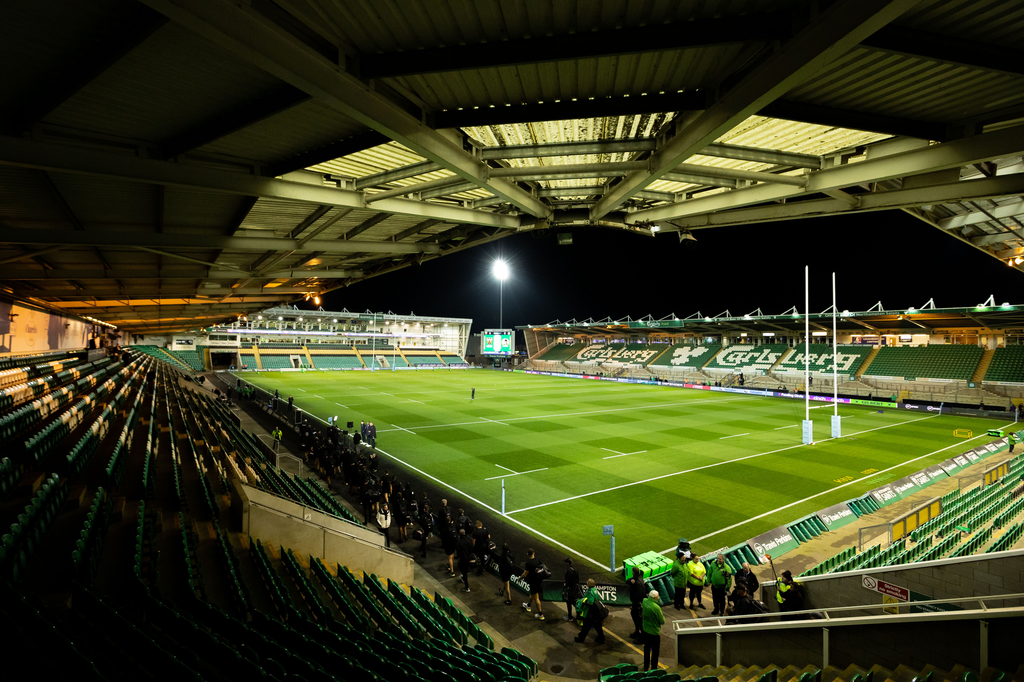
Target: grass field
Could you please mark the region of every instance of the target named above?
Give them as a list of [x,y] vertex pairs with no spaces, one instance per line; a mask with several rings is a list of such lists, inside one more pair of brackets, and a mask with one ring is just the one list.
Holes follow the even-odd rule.
[[[502,478],[505,482],[507,519],[600,566],[608,566],[609,538],[601,536],[603,524],[615,524],[617,562],[643,551],[674,548],[679,537],[688,537],[700,552],[729,546],[947,458],[984,441],[984,432],[998,424],[987,420],[841,405],[844,438],[828,439],[831,405],[810,411],[818,441],[813,447],[800,445],[801,401],[694,390],[480,370],[411,372],[246,373],[243,378],[263,388],[294,396],[297,405],[320,418],[338,415],[341,422],[368,420],[377,425],[377,445],[401,478],[403,466],[413,468],[480,504],[500,512]],[[970,442],[952,435],[955,428],[971,429],[976,436]]]

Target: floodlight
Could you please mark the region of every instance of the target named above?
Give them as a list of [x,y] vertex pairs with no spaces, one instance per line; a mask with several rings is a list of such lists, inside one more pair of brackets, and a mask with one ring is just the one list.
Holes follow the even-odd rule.
[[320,298],[319,296],[315,296],[314,298],[314,302],[316,305],[320,305]]
[[508,279],[510,273],[508,265],[504,260],[496,260],[493,265],[493,273],[496,278],[502,281]]

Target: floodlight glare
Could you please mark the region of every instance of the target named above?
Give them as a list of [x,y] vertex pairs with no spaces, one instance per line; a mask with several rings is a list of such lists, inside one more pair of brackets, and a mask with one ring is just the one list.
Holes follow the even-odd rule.
[[508,265],[505,261],[501,260],[494,261],[493,269],[493,273],[496,278],[502,281],[508,279],[510,273]]

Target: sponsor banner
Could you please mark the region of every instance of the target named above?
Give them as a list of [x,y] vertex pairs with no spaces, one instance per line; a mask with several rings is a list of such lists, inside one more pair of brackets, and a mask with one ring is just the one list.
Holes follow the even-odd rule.
[[850,404],[869,406],[877,407],[898,408],[900,404],[886,401],[867,400],[859,399],[851,399]]
[[898,495],[898,499],[903,499],[921,489],[917,482],[913,480],[911,476],[909,476],[897,480],[891,484],[893,491]]
[[907,477],[915,483],[918,487],[922,488],[926,487],[932,483],[932,480],[926,470],[922,470]]
[[747,544],[754,552],[760,563],[767,563],[766,556],[770,555],[773,559],[795,549],[799,546],[799,542],[793,535],[787,526],[781,526],[768,532],[747,540]]
[[939,465],[950,478],[964,466],[951,458],[944,461],[939,464]]
[[938,465],[933,465],[921,471],[926,473],[933,483],[937,479],[942,479],[947,478],[946,472]]
[[902,498],[895,490],[892,484],[887,484],[868,492],[868,495],[877,503],[880,508],[897,501]]
[[904,403],[900,406],[904,409],[919,411],[923,411],[941,413],[944,409],[939,406],[910,404],[908,403]]
[[856,520],[857,516],[849,507],[846,503],[840,503],[816,512],[816,516],[824,523],[829,530],[836,530]]
[[[595,587],[602,602],[609,606],[631,606],[630,598],[627,585],[596,583]],[[541,597],[543,601],[558,602],[564,602],[562,593],[563,581],[550,579],[544,581],[542,585]],[[586,584],[580,586],[586,591]]]

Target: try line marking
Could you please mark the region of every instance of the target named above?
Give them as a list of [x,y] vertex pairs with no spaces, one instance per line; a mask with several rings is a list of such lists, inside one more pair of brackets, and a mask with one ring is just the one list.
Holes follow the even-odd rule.
[[750,433],[744,433],[742,434],[737,434],[729,436],[722,437],[719,439],[725,439],[737,437],[750,435]]
[[511,473],[498,476],[487,478],[483,480],[494,480],[500,478],[504,478],[513,476],[526,474],[533,473],[541,471],[548,470],[548,467],[522,472],[517,472],[504,466],[495,464],[499,468],[504,469]]
[[409,430],[402,427],[400,427],[394,424],[391,425],[395,427],[397,427],[396,428],[409,433],[413,435],[417,435],[413,432]]
[[[501,515],[500,511],[490,506],[443,481],[400,459],[378,448],[380,453],[388,457],[427,478],[457,493],[497,515]],[[602,570],[606,567],[604,563],[593,559],[570,547],[540,532],[517,520],[506,516],[509,521],[521,527],[539,537],[589,562]]]
[[501,421],[493,420],[488,418],[482,417],[479,418],[481,419],[488,422],[498,423],[499,424],[508,426],[509,424],[505,423]]
[[[862,481],[907,465],[920,460],[959,446],[965,442],[986,436],[988,434],[981,434],[970,439],[963,440],[927,454],[911,459],[883,470],[874,472],[854,480],[834,487],[827,490],[807,497],[737,523],[692,540],[691,542],[701,541],[770,515],[802,503],[808,501]],[[676,550],[676,545],[658,553],[664,554]],[[1010,423],[1002,428],[1014,425]]]
[[[535,505],[507,512],[507,515],[518,513],[548,506],[630,487],[680,475],[733,463],[785,451],[806,446],[803,443],[774,450],[721,461],[684,470],[612,487]],[[907,424],[923,420],[932,419],[941,415],[932,415],[925,417],[909,420],[874,428],[844,436],[846,437]],[[817,442],[823,443],[834,439],[828,438]]]
[[646,453],[646,450],[629,453],[621,453],[617,451],[606,448],[600,448],[603,450],[610,452],[617,453],[611,456],[604,457],[605,460],[629,455]]

